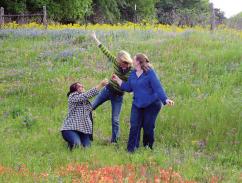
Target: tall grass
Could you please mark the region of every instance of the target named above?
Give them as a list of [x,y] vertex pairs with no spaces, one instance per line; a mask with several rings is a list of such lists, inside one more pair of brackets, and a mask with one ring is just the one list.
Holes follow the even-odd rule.
[[[110,77],[112,73],[112,67],[105,57],[88,36],[89,32],[75,30],[51,31],[43,34],[41,30],[35,30],[34,35],[31,30],[0,30],[0,63],[1,67],[0,84],[0,142],[0,165],[13,168],[17,172],[19,167],[24,164],[32,172],[36,173],[47,172],[49,176],[44,181],[52,182],[62,181],[71,182],[71,176],[61,177],[56,174],[57,169],[73,162],[86,163],[93,169],[112,165],[132,164],[137,166],[153,163],[160,167],[166,168],[171,167],[188,180],[192,180],[200,182],[209,182],[213,176],[217,176],[221,182],[236,182],[241,181],[241,147],[242,131],[241,114],[242,54],[241,38],[234,34],[229,35],[222,32],[211,33],[207,32],[186,31],[182,33],[171,33],[136,30],[123,31],[97,32],[97,37],[115,54],[122,49],[129,51],[133,55],[139,52],[147,53],[160,78],[169,97],[175,100],[176,104],[173,108],[164,107],[161,111],[156,123],[155,140],[155,147],[153,151],[141,148],[134,154],[130,155],[125,151],[129,129],[129,122],[132,94],[125,94],[120,123],[121,127],[121,136],[118,145],[106,143],[111,134],[111,107],[109,101],[94,111],[94,141],[90,149],[77,149],[73,152],[69,152],[59,132],[60,127],[67,112],[67,100],[66,95],[69,85],[76,80],[82,82],[86,88],[92,87],[101,79]],[[34,182],[34,177],[4,174],[0,174],[0,182]]]

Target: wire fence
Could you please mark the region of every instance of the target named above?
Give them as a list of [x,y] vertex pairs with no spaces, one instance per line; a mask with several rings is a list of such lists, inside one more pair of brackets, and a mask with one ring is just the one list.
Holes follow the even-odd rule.
[[48,26],[47,19],[47,15],[46,6],[43,6],[43,11],[41,13],[27,14],[6,14],[4,13],[4,9],[2,6],[0,9],[0,29],[6,23],[15,22],[19,24],[26,24],[32,22],[42,23],[45,26],[46,30]]

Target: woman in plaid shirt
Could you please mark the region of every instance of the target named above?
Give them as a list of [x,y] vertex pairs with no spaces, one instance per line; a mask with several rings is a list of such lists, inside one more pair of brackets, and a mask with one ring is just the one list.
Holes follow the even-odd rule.
[[85,90],[82,84],[78,82],[73,84],[70,86],[70,90],[67,95],[68,97],[68,113],[66,118],[61,129],[61,132],[63,137],[68,143],[68,147],[69,147],[71,151],[74,147],[82,145],[83,147],[87,147],[91,145],[90,140],[92,140],[93,126],[91,116],[92,107],[91,104],[88,99],[89,99],[98,94],[98,91],[108,83],[109,82],[105,79],[106,80],[101,81],[97,86],[85,92]]
[[[120,115],[124,92],[121,90],[119,85],[111,79],[110,78],[108,85],[101,91],[92,104],[93,110],[94,110],[100,105],[109,100],[111,101],[112,109],[112,132],[111,143],[116,143],[119,136],[119,117]],[[107,56],[109,61],[111,61],[113,65],[114,73],[123,80],[126,82],[128,78],[132,69],[132,59],[129,53],[125,51],[121,50],[123,51],[118,52],[117,57],[116,57],[110,53],[108,49],[97,39],[95,32],[94,31],[91,35],[103,53]]]

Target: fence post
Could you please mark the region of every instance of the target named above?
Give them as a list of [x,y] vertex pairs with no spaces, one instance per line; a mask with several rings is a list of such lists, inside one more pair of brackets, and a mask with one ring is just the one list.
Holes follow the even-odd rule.
[[137,8],[135,3],[134,10],[134,29],[135,31],[135,26],[137,22],[136,10]]
[[0,9],[0,28],[3,24],[4,26],[4,8],[2,6]]
[[46,6],[43,6],[43,24],[45,27],[46,30],[48,26],[47,21],[47,15]]
[[16,23],[21,24],[25,24],[24,13],[22,13],[18,16],[20,17],[18,21],[20,21]]
[[211,19],[210,22],[211,20],[211,25],[210,29],[211,31],[215,30],[215,14],[214,10],[213,3],[210,3]]
[[88,11],[86,7],[84,16],[85,24],[85,31],[87,28],[87,11]]

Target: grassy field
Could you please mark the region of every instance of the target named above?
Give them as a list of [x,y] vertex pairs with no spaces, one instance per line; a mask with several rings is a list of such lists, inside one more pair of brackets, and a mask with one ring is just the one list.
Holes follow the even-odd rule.
[[[153,151],[143,148],[131,155],[125,151],[129,129],[129,120],[132,98],[132,94],[125,94],[121,117],[121,138],[117,145],[106,143],[111,134],[111,105],[108,101],[94,112],[94,141],[89,149],[78,148],[72,152],[68,151],[59,131],[67,112],[67,101],[66,94],[70,84],[76,81],[82,82],[87,89],[97,84],[99,80],[110,77],[112,73],[112,66],[88,36],[90,32],[82,30],[49,30],[17,29],[15,30],[0,30],[0,142],[0,182],[84,182],[90,179],[91,172],[96,170],[102,173],[106,171],[113,174],[109,180],[98,178],[99,182],[118,182],[111,178],[116,176],[112,167],[119,167],[122,182],[143,181],[158,182],[157,178],[165,182],[164,171],[168,172],[167,182],[182,182],[181,180],[200,182],[242,182],[242,159],[241,155],[242,125],[241,121],[242,113],[241,97],[242,75],[242,39],[238,35],[226,33],[219,31],[213,33],[191,30],[180,33],[143,30],[135,30],[97,31],[97,35],[103,43],[115,54],[122,49],[127,50],[133,55],[139,52],[147,54],[155,68],[169,97],[175,101],[175,107],[163,107],[156,122],[155,141],[155,146]],[[80,169],[82,165],[87,165],[88,169],[84,171],[90,177],[85,179]],[[172,172],[179,174],[182,178],[172,178]]]

